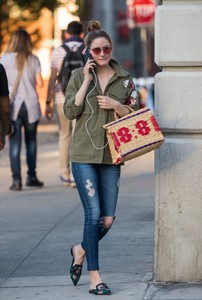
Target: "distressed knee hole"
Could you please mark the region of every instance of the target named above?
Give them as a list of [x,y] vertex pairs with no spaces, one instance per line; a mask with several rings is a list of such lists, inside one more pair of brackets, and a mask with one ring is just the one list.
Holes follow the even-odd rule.
[[109,217],[111,218],[103,219],[103,224],[104,228],[108,228],[107,229],[111,228],[112,225],[114,221],[114,218],[113,218]]

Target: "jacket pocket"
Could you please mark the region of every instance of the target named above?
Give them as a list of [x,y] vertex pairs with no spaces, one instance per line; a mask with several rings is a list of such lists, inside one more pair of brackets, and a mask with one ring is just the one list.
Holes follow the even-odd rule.
[[[95,150],[90,141],[88,136],[85,134],[78,134],[74,136],[73,141],[71,148],[71,152],[73,156],[84,157],[82,156],[91,157],[95,155]],[[93,140],[95,137],[93,134],[92,136]]]
[[124,88],[122,89],[113,90],[109,92],[109,96],[113,99],[118,101],[123,104],[125,103],[127,96],[126,97],[127,93],[127,92]]

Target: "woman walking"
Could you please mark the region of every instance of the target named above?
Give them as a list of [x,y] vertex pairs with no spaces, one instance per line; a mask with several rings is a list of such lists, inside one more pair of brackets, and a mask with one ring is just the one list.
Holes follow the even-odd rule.
[[72,142],[71,153],[72,169],[84,211],[84,219],[83,240],[81,244],[72,246],[71,250],[72,260],[72,264],[70,270],[70,274],[73,284],[77,285],[82,272],[82,268],[85,256],[87,260],[87,267],[90,274],[90,286],[89,293],[97,295],[110,295],[111,291],[102,278],[99,269],[98,245],[100,240],[104,237],[114,222],[119,189],[120,169],[120,165],[113,165],[104,130],[103,125],[114,120],[114,113],[121,117],[131,112],[125,104],[129,104],[136,109],[138,109],[138,104],[135,98],[136,96],[135,88],[131,76],[126,72],[122,68],[116,60],[112,59],[112,52],[113,48],[111,39],[107,32],[102,29],[99,21],[90,21],[88,25],[88,33],[85,39],[86,50],[90,56],[84,68],[78,69],[73,73],[66,91],[66,100],[64,106],[64,111],[67,118],[77,120]]
[[43,84],[41,73],[41,68],[39,60],[36,56],[32,54],[32,45],[30,36],[24,29],[18,29],[13,35],[8,45],[7,51],[3,56],[0,61],[3,65],[7,73],[10,95],[13,99],[12,104],[12,114],[11,118],[14,131],[10,139],[10,160],[13,182],[9,190],[19,191],[22,189],[21,166],[20,158],[22,139],[22,128],[24,128],[26,151],[26,160],[28,168],[27,175],[26,186],[43,187],[43,182],[39,181],[36,175],[37,142],[37,126],[41,114],[40,107],[36,90],[36,85],[42,88]]

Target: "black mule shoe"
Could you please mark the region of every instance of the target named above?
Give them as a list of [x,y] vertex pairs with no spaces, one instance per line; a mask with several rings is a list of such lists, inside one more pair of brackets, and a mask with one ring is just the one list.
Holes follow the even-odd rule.
[[80,279],[82,272],[82,267],[84,266],[80,265],[77,265],[79,264],[74,265],[74,259],[75,261],[73,254],[73,248],[74,246],[71,247],[72,263],[70,269],[70,276],[72,281],[75,287]]
[[96,284],[96,289],[93,289],[89,290],[89,293],[96,295],[111,295],[111,291],[105,283],[101,283],[97,285]]

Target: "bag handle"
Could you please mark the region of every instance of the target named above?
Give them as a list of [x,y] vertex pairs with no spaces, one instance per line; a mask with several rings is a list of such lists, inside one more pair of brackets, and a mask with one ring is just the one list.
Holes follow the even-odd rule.
[[[128,105],[124,105],[130,112],[128,113],[132,112],[136,111],[135,110],[129,106]],[[114,119],[116,122],[119,118],[119,117],[115,111],[114,113]]]

